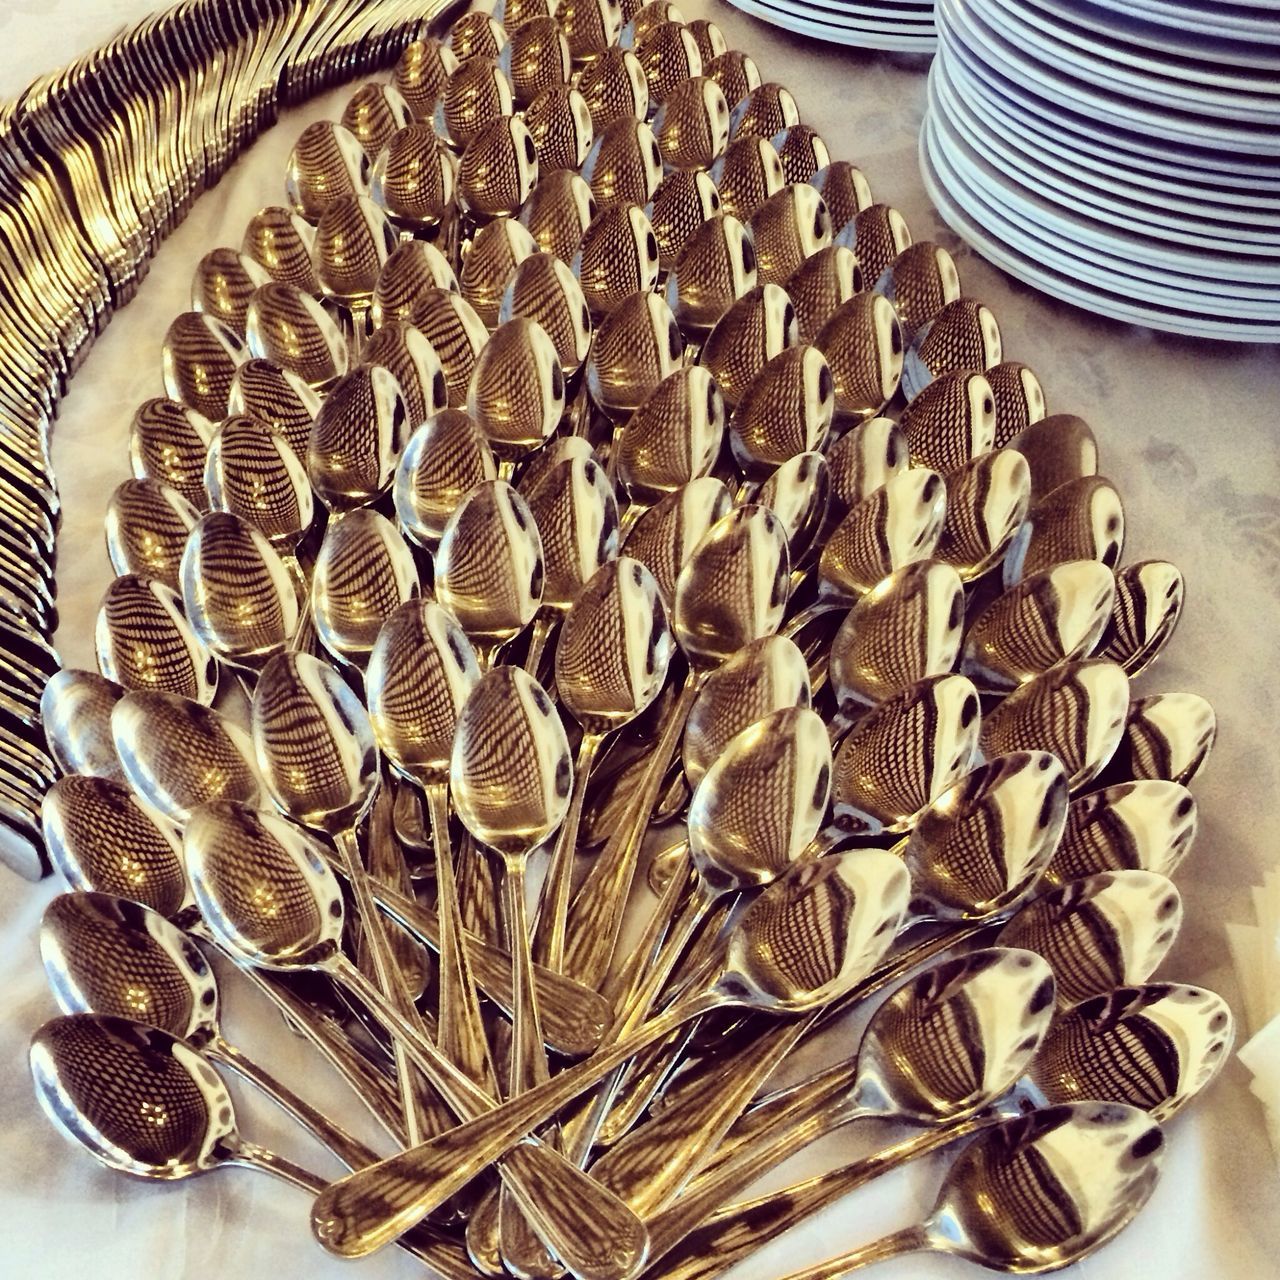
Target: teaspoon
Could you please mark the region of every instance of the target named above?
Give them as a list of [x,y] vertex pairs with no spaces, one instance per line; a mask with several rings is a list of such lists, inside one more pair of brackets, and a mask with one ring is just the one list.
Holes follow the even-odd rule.
[[114,490],[108,502],[105,520],[107,550],[113,568],[118,575],[135,574],[161,582],[172,590],[179,590],[179,564],[187,536],[199,517],[199,511],[176,490],[158,481],[147,479],[131,479],[123,482]]
[[126,781],[111,735],[111,716],[114,706],[127,693],[123,687],[95,672],[65,667],[50,678],[41,694],[40,717],[50,753],[62,774],[104,778],[122,784]]

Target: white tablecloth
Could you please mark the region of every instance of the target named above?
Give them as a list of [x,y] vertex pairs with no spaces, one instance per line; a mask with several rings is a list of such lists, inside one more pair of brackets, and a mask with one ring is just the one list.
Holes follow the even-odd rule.
[[[1248,917],[1248,887],[1275,859],[1280,763],[1272,742],[1280,714],[1280,593],[1280,351],[1176,340],[1096,319],[1023,288],[966,250],[929,209],[914,156],[925,92],[922,63],[833,48],[781,34],[713,0],[680,0],[686,17],[709,15],[775,79],[793,88],[805,119],[824,134],[834,155],[862,165],[878,198],[902,209],[917,238],[936,238],[955,253],[967,292],[991,303],[1003,325],[1006,353],[1036,368],[1052,409],[1084,415],[1100,438],[1103,467],[1128,500],[1128,560],[1160,555],[1179,563],[1189,581],[1187,614],[1171,649],[1139,687],[1199,691],[1217,707],[1222,734],[1206,775],[1195,785],[1203,818],[1198,846],[1178,877],[1188,910],[1184,930],[1161,976],[1208,984],[1238,1006],[1222,923]],[[309,1238],[305,1197],[248,1171],[222,1171],[181,1187],[136,1182],[103,1170],[52,1132],[32,1099],[24,1055],[29,1032],[52,1012],[34,940],[39,916],[56,883],[34,888],[0,871],[0,1118],[0,1274],[19,1280],[130,1280],[137,1275],[282,1280],[287,1277],[410,1277],[419,1269],[394,1250],[358,1266],[331,1259]],[[160,343],[170,317],[187,307],[191,269],[204,251],[218,244],[237,245],[246,220],[259,206],[281,200],[283,164],[293,139],[308,120],[339,115],[346,93],[340,91],[288,117],[237,164],[161,250],[137,299],[116,318],[71,386],[54,441],[65,511],[60,548],[61,652],[69,665],[93,666],[92,616],[110,573],[101,533],[106,497],[127,472],[125,443],[132,409],[161,390]],[[1174,1124],[1165,1178],[1140,1223],[1076,1273],[1088,1277],[1240,1278],[1275,1275],[1280,1254],[1280,1177],[1240,1067],[1232,1063],[1204,1102]],[[147,0],[5,0],[0,7],[0,92],[8,97],[36,73],[60,64],[148,10]],[[937,1170],[926,1165],[845,1201],[745,1264],[738,1274],[762,1280],[902,1225],[930,1202]],[[336,1081],[230,976],[224,987],[231,1031],[317,1102],[325,1103],[375,1143]],[[247,1135],[328,1173],[337,1166],[248,1092],[233,1085]],[[771,1176],[774,1185],[879,1144],[887,1131],[869,1124],[834,1136]],[[965,1263],[907,1258],[883,1267],[885,1277],[961,1276]]]

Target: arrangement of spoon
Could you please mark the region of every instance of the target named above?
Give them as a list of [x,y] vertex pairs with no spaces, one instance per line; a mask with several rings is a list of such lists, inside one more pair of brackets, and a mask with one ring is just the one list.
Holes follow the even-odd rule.
[[[165,391],[133,417],[130,479],[111,496],[106,541],[114,570],[96,625],[98,669],[48,679],[39,708],[52,760],[26,757],[0,776],[0,803],[42,784],[47,855],[73,889],[49,907],[40,942],[60,1016],[36,1033],[31,1058],[38,1096],[57,1126],[114,1168],[174,1180],[229,1162],[266,1167],[314,1194],[311,1231],[332,1254],[355,1258],[399,1242],[443,1275],[595,1280],[711,1275],[881,1171],[966,1139],[927,1222],[789,1278],[816,1280],[913,1250],[936,1249],[1014,1273],[1060,1268],[1099,1249],[1142,1208],[1157,1178],[1165,1123],[1213,1079],[1232,1045],[1231,1012],[1203,988],[1153,978],[1182,922],[1174,874],[1196,835],[1191,791],[1217,727],[1203,699],[1139,685],[1176,630],[1184,584],[1164,561],[1122,565],[1125,513],[1086,428],[1048,418],[1036,375],[1002,359],[994,316],[961,288],[945,249],[921,243],[800,118],[797,103],[707,22],[685,23],[673,4],[503,3],[408,45],[388,84],[363,84],[341,118],[306,128],[289,160],[283,205],[257,214],[240,247],[207,254],[161,355]],[[396,1149],[376,1153],[222,1038],[209,947],[230,958],[352,1085]],[[239,1138],[214,1060],[258,1085],[350,1170],[327,1182]],[[867,1116],[913,1125],[913,1137],[772,1196],[741,1202],[760,1173],[817,1138]],[[835,1065],[783,1090],[772,1079],[798,1045],[820,1037],[843,1051]],[[836,1016],[871,1010],[855,1051]]]

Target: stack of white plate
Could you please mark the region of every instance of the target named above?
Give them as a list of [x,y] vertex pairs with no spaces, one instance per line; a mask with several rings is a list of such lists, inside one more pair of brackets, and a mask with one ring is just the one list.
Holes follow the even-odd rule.
[[813,38],[844,45],[904,52],[932,53],[936,46],[933,0],[730,0],[734,6],[780,28]]
[[1280,0],[956,0],[937,0],[939,51],[932,66],[920,157],[930,195],[949,224],[985,256],[1029,284],[1095,312],[1168,331],[1237,340],[1280,342]]

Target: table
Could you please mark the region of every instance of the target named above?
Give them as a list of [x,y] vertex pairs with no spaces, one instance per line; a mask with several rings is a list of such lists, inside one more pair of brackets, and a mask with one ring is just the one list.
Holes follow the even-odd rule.
[[[1177,562],[1187,576],[1188,606],[1178,637],[1139,689],[1197,690],[1214,702],[1222,729],[1215,755],[1195,788],[1203,816],[1198,846],[1179,875],[1187,923],[1160,976],[1207,984],[1238,1006],[1223,922],[1249,919],[1248,888],[1277,857],[1273,836],[1280,818],[1280,757],[1270,743],[1280,716],[1280,442],[1280,351],[1160,337],[1044,299],[970,253],[930,210],[914,159],[925,94],[922,60],[846,51],[780,33],[714,0],[680,0],[686,17],[709,16],[774,79],[788,85],[835,155],[862,165],[877,197],[903,211],[917,239],[933,237],[955,254],[967,292],[990,303],[1002,323],[1006,353],[1038,370],[1052,410],[1082,414],[1099,436],[1103,469],[1127,499],[1129,560],[1159,555]],[[0,1027],[0,1105],[5,1143],[0,1168],[0,1273],[25,1280],[121,1280],[141,1274],[250,1280],[411,1277],[421,1270],[393,1250],[357,1267],[326,1256],[307,1233],[305,1199],[250,1172],[223,1171],[181,1188],[135,1182],[101,1169],[54,1134],[32,1100],[24,1053],[29,1032],[53,1011],[34,942],[40,913],[59,885],[33,887],[4,874],[0,896],[0,984],[7,1001]],[[127,472],[125,441],[132,409],[161,388],[159,346],[170,318],[187,307],[190,273],[201,254],[216,244],[238,244],[243,225],[258,206],[281,199],[284,158],[305,122],[341,113],[345,89],[289,114],[234,167],[160,250],[138,298],[117,316],[73,382],[56,431],[54,452],[65,508],[60,547],[60,648],[67,665],[93,666],[92,618],[110,573],[101,530],[107,496]],[[1274,1274],[1280,1250],[1280,1175],[1241,1067],[1232,1063],[1204,1102],[1174,1124],[1163,1183],[1137,1225],[1074,1275],[1100,1280],[1141,1275],[1183,1280],[1211,1276],[1242,1280]],[[33,74],[61,64],[151,8],[145,0],[10,0],[0,10],[0,93],[16,94]],[[910,1170],[839,1204],[744,1264],[735,1275],[764,1280],[902,1225],[932,1199],[937,1167]],[[248,1050],[271,1051],[273,1068],[374,1143],[336,1081],[231,975],[223,983],[229,1035]],[[244,1129],[250,1137],[329,1173],[337,1167],[265,1104],[233,1085]],[[887,1128],[871,1123],[833,1136],[770,1176],[777,1186],[881,1143]],[[978,1274],[951,1260],[904,1259],[883,1266],[884,1279]]]

